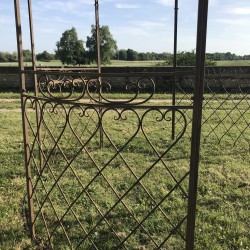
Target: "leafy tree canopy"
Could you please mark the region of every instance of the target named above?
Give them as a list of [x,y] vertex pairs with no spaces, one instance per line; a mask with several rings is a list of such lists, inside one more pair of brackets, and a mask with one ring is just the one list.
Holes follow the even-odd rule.
[[82,40],[78,39],[78,36],[75,28],[73,26],[70,30],[66,30],[62,35],[61,39],[56,44],[57,49],[55,50],[56,56],[59,60],[60,59],[63,64],[72,64],[74,65],[79,64],[79,65],[84,63],[85,61],[85,52]]
[[37,60],[42,61],[48,62],[54,59],[55,59],[53,54],[51,54],[45,50],[46,51],[44,51],[41,53],[37,54]]
[[[99,28],[100,40],[100,47],[101,59],[101,63],[105,65],[111,63],[111,59],[116,55],[117,49],[117,45],[110,31],[108,26],[102,26]],[[97,56],[96,35],[96,29],[94,25],[92,25],[91,28],[91,36],[87,37],[86,47],[88,48],[88,55],[90,62],[97,61]]]
[[[191,52],[187,51],[180,51],[177,53],[177,57],[176,60],[177,66],[195,66],[196,62],[196,57],[195,50],[191,50]],[[168,55],[167,59],[163,65],[172,66],[173,64],[173,55]],[[206,59],[205,64],[207,66],[216,66],[216,62],[215,62],[210,59]]]

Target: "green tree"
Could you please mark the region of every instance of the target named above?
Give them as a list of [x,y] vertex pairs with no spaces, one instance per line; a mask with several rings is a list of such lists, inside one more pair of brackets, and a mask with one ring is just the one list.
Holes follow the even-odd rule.
[[137,61],[138,59],[138,52],[131,49],[127,49],[127,60],[130,61]]
[[32,55],[30,50],[23,50],[24,63],[25,62],[30,62],[32,59]]
[[8,61],[7,57],[7,53],[1,52],[0,53],[0,62],[7,62]]
[[54,59],[55,59],[53,54],[51,54],[45,50],[46,51],[44,51],[41,53],[37,54],[37,60],[42,61],[48,62]]
[[79,65],[84,63],[85,59],[85,53],[83,43],[83,41],[79,39],[75,28],[73,26],[70,30],[66,30],[63,34],[62,32],[62,36],[60,39],[56,44],[57,49],[55,50],[56,56],[59,60],[60,59],[63,64],[72,64],[74,65],[79,64]]
[[122,49],[118,51],[119,55],[119,60],[127,60],[127,51],[124,49]]
[[18,61],[17,54],[16,52],[11,53],[5,52],[0,52],[0,62],[16,62]]
[[[195,66],[196,62],[196,57],[195,50],[191,50],[191,52],[183,51],[179,51],[177,54],[177,62],[176,60],[177,66]],[[167,59],[164,63],[157,64],[157,66],[172,66],[173,64],[173,55],[169,55],[168,54]],[[205,65],[208,66],[216,66],[216,62],[210,59],[212,57],[210,57],[205,60]]]
[[[102,26],[99,28],[100,40],[100,47],[101,59],[101,63],[105,65],[107,64],[111,64],[111,58],[112,58],[116,55],[117,49],[117,45],[110,31],[108,26]],[[94,25],[92,25],[91,28],[91,36],[87,36],[86,46],[88,49],[88,57],[90,62],[98,61],[97,60],[97,56],[96,29]]]

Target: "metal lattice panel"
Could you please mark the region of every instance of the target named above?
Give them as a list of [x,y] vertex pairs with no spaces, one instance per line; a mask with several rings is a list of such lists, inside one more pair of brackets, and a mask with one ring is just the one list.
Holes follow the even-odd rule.
[[[64,96],[54,94],[55,99],[45,100],[40,100],[29,97],[26,102],[26,115],[29,126],[30,150],[30,164],[33,178],[32,185],[32,197],[34,201],[34,219],[33,223],[37,229],[36,235],[47,235],[42,241],[49,242],[51,246],[59,247],[66,244],[70,247],[84,249],[109,249],[105,242],[118,249],[144,246],[148,248],[160,248],[166,245],[185,247],[189,166],[175,168],[174,160],[170,160],[172,151],[178,152],[178,143],[190,143],[182,138],[187,128],[187,122],[184,113],[186,109],[193,109],[187,106],[174,109],[176,118],[180,121],[181,126],[175,128],[178,136],[174,142],[171,138],[171,116],[174,108],[155,106],[137,106],[133,104],[138,102],[134,97],[129,100],[113,102],[105,98],[103,102],[108,103],[111,107],[102,107],[102,113],[98,112],[100,107],[93,104],[63,102]],[[135,85],[140,89],[148,85],[152,87],[153,81],[139,79]],[[94,79],[90,81],[83,81],[78,85],[90,85],[99,81]],[[35,107],[39,107],[39,122],[36,128]],[[103,146],[100,150],[99,141],[100,137],[99,130],[103,130]],[[52,95],[48,86],[46,93],[42,92],[42,96]],[[78,94],[82,97],[83,91],[74,94],[70,92],[74,98]],[[48,80],[47,85],[52,85],[56,89],[55,83]],[[144,100],[138,99],[142,103],[147,103],[148,97]],[[75,85],[75,81],[71,81],[71,86]],[[63,86],[65,81],[59,81]],[[88,97],[93,95],[86,92]],[[95,102],[100,104],[99,98]],[[43,81],[42,86],[46,85]]]
[[[183,78],[186,73],[179,73],[174,66],[172,73],[102,74],[100,62],[99,25],[99,16],[98,1],[95,0],[96,26],[96,44],[98,53],[96,73],[50,71],[38,71],[35,64],[34,40],[31,1],[28,0],[28,9],[33,70],[24,69],[20,9],[19,0],[14,0],[15,10],[22,111],[28,211],[27,222],[31,237],[37,240],[44,248],[67,249],[146,249],[194,249],[195,220],[202,110],[205,53],[208,0],[199,0],[198,8],[196,62],[194,96],[192,104],[178,105],[173,100],[172,105],[152,105],[150,102],[156,92],[153,77]],[[130,81],[124,81],[125,89],[131,93],[127,100],[115,100],[109,99],[107,92],[113,89],[108,79],[113,77],[127,77]],[[34,79],[34,94],[29,95],[26,90],[25,77],[29,73]],[[178,162],[178,155],[189,157],[190,162]],[[177,18],[178,1],[175,1],[175,13]],[[184,135],[192,130],[192,138]],[[192,113],[192,126],[189,121]],[[175,25],[175,35],[177,30],[177,25]],[[175,55],[177,46],[175,41]]]

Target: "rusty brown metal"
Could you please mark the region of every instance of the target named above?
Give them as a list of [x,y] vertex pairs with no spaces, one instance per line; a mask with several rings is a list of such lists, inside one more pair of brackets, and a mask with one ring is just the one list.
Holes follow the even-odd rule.
[[202,114],[203,95],[204,89],[204,79],[205,65],[206,43],[207,27],[208,5],[208,0],[199,0],[198,11],[197,41],[196,44],[196,57],[195,80],[195,85],[193,105],[194,105],[193,113],[192,126],[191,147],[190,166],[189,189],[188,209],[187,226],[187,239],[186,250],[190,250],[194,249],[195,226],[196,212],[197,193],[198,181],[199,167],[200,145]]
[[[178,8],[179,10],[178,4],[178,0],[175,0],[174,17],[174,42],[173,59],[173,71],[176,72],[177,62],[177,53],[178,35]],[[174,76],[173,81],[172,99],[172,105],[175,106],[176,104],[176,79]],[[175,128],[176,124],[175,117],[175,111],[173,111],[172,116],[172,137],[173,141],[175,137]]]
[[[100,30],[99,13],[99,1],[97,0],[95,0],[95,20],[96,38],[97,56],[97,61],[98,73],[101,73],[101,56],[100,39]],[[100,128],[100,148],[104,147],[103,146],[103,132],[101,126]],[[100,91],[99,100],[101,103],[102,99],[101,94],[102,89],[100,87],[99,91]],[[101,115],[102,112],[102,109],[100,107],[99,111]],[[101,76],[99,79],[100,83],[101,81]]]
[[31,237],[33,238],[35,237],[34,216],[34,211],[32,194],[33,192],[31,180],[32,180],[30,162],[29,163],[30,155],[30,150],[28,145],[29,145],[27,118],[24,111],[25,110],[25,106],[26,98],[24,95],[26,91],[25,76],[23,72],[24,68],[23,52],[22,39],[21,18],[20,11],[20,4],[19,0],[14,0],[15,15],[16,25],[16,31],[17,43],[18,57],[19,69],[20,89],[21,100],[22,116],[23,132],[24,142],[25,162],[26,178],[27,192],[28,206],[29,212],[28,225],[30,232]]
[[[195,217],[201,125],[205,50],[206,38],[207,0],[199,2],[199,12],[197,34],[196,82],[194,104],[177,106],[174,100],[170,105],[151,104],[156,91],[154,77],[169,77],[178,80],[193,74],[189,72],[175,72],[127,73],[101,73],[99,34],[99,2],[95,0],[96,25],[98,60],[98,72],[76,69],[50,70],[36,69],[35,61],[31,0],[28,0],[31,43],[33,59],[33,70],[25,70],[23,62],[23,55],[20,10],[19,0],[14,0],[15,6],[22,108],[25,160],[29,216],[29,227],[32,238],[35,238],[35,224],[39,229],[40,236],[48,245],[42,247],[56,249],[58,244],[74,249],[103,249],[102,237],[109,237],[113,245],[108,247],[115,249],[129,249],[129,241],[140,243],[140,238],[144,237],[152,249],[164,249],[171,238],[178,241],[185,249],[192,250],[194,246]],[[170,166],[169,154],[181,143],[189,143],[189,140],[183,141],[188,127],[187,112],[193,112],[192,143],[191,148],[190,168],[177,173],[175,168]],[[116,78],[124,78],[123,90],[130,94],[127,99],[113,99],[108,94],[116,83]],[[34,95],[25,92],[25,77],[28,73],[34,76],[36,88]],[[182,210],[171,218],[170,213],[169,202],[177,197],[182,203]],[[161,230],[157,231],[160,235],[159,240],[151,226],[153,216],[162,218]],[[154,140],[154,133],[159,132],[157,126],[165,133],[169,124],[169,138],[160,139],[160,147]],[[142,158],[143,163],[139,163],[132,156],[134,150],[141,150],[147,148]],[[155,180],[153,187],[148,184],[147,178],[158,170],[161,177]],[[171,133],[172,121],[177,118],[181,126],[174,128],[176,132],[174,140]],[[124,218],[130,223],[122,225],[123,232],[118,231],[117,226]],[[123,172],[127,173],[121,185],[113,177],[120,177]],[[144,198],[147,205],[145,209],[140,208],[140,196]],[[156,189],[161,181],[164,185],[164,189],[161,193]],[[96,190],[100,187],[104,188],[99,190],[102,200],[96,199]],[[148,123],[153,127],[153,132],[148,131]],[[111,134],[110,129],[116,131],[116,137]],[[189,177],[189,191],[185,185]],[[108,204],[106,194],[113,201]],[[178,0],[175,4],[176,13],[178,8]],[[110,128],[106,125],[111,119]],[[112,170],[112,174],[106,173]],[[167,188],[166,182],[170,184]]]
[[[36,70],[36,62],[35,45],[34,36],[33,21],[32,2],[31,0],[28,0],[28,4],[29,22],[30,38],[30,42],[32,58],[32,68],[35,73]],[[43,159],[42,156],[41,149],[42,145],[40,129],[39,122],[40,124],[40,111],[38,103],[35,103],[36,115],[36,121],[38,134],[39,148],[40,166],[41,169]],[[38,96],[38,91],[37,74],[33,74],[34,88],[35,93],[34,93],[37,98]]]

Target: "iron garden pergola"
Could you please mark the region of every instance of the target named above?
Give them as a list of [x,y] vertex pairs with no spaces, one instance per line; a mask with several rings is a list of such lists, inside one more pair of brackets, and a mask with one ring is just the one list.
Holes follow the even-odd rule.
[[[208,0],[199,0],[198,10],[195,85],[193,105],[181,106],[175,104],[175,87],[173,87],[173,97],[171,105],[148,105],[155,92],[154,77],[167,77],[175,80],[190,73],[179,72],[176,67],[178,0],[175,1],[174,55],[173,72],[129,73],[101,73],[101,65],[99,35],[99,7],[98,0],[94,0],[95,8],[98,59],[97,60],[97,70],[92,71],[81,68],[55,69],[37,68],[35,58],[33,24],[31,0],[28,0],[30,39],[32,55],[32,69],[25,68],[23,59],[22,32],[20,9],[20,0],[14,0],[15,5],[16,27],[23,126],[27,188],[27,200],[28,210],[27,221],[31,237],[48,247],[58,249],[58,243],[73,249],[131,249],[130,241],[137,245],[142,234],[147,238],[148,246],[157,249],[166,249],[173,238],[186,249],[194,249],[195,222],[197,191],[201,126],[202,107]],[[180,175],[176,175],[168,166],[166,156],[179,143],[187,128],[184,110],[192,112],[192,131],[189,168]],[[155,111],[158,115],[153,124],[156,128],[160,122],[172,121],[170,140],[163,149],[158,150],[154,143],[154,134],[150,137],[147,131],[147,115]],[[129,145],[138,145],[137,139],[144,142],[145,147],[149,146],[153,161],[142,166],[140,174],[135,172],[132,158],[127,153]],[[161,197],[156,196],[146,182],[147,175],[156,171],[156,167],[163,167],[162,179],[165,173],[171,180],[172,189],[166,189]],[[125,83],[125,89],[133,90],[130,98],[123,100],[113,100],[104,95],[107,87],[110,91],[117,78],[133,79],[133,82]],[[179,199],[183,199],[184,210],[174,218],[168,217],[168,200],[175,193],[180,195]],[[123,122],[129,131],[135,131],[129,135],[120,131],[118,138],[112,138],[110,131],[112,127],[106,127],[106,119],[110,119],[114,116],[114,127]],[[117,182],[113,180],[120,170],[113,167],[115,161],[122,165],[130,178],[122,180],[124,188],[120,193]],[[140,194],[151,204],[141,215],[135,213],[136,202],[134,197]],[[152,231],[149,227],[152,217],[159,215],[164,219],[161,230]],[[98,186],[104,185],[103,201],[95,200],[94,183]],[[34,83],[34,94],[27,93],[27,76],[32,76]],[[124,230],[121,235],[116,226],[122,223],[122,210],[125,210],[127,224],[121,226]],[[110,205],[102,205],[106,200],[105,194],[113,199]],[[90,223],[90,213],[93,209],[98,216]],[[182,129],[175,127],[175,119],[182,120]],[[110,149],[113,156],[103,153],[105,148]],[[112,245],[104,246],[105,242],[111,239]],[[141,93],[147,93],[148,97],[140,97]],[[113,176],[106,174],[108,170],[112,170]],[[107,228],[108,236],[101,235]],[[184,181],[188,181],[187,190],[184,186]],[[160,239],[156,240],[154,234],[159,234]],[[156,191],[159,183],[155,182]],[[81,177],[84,171],[86,177]],[[119,145],[123,139],[124,144]],[[142,191],[137,193],[137,189]]]

